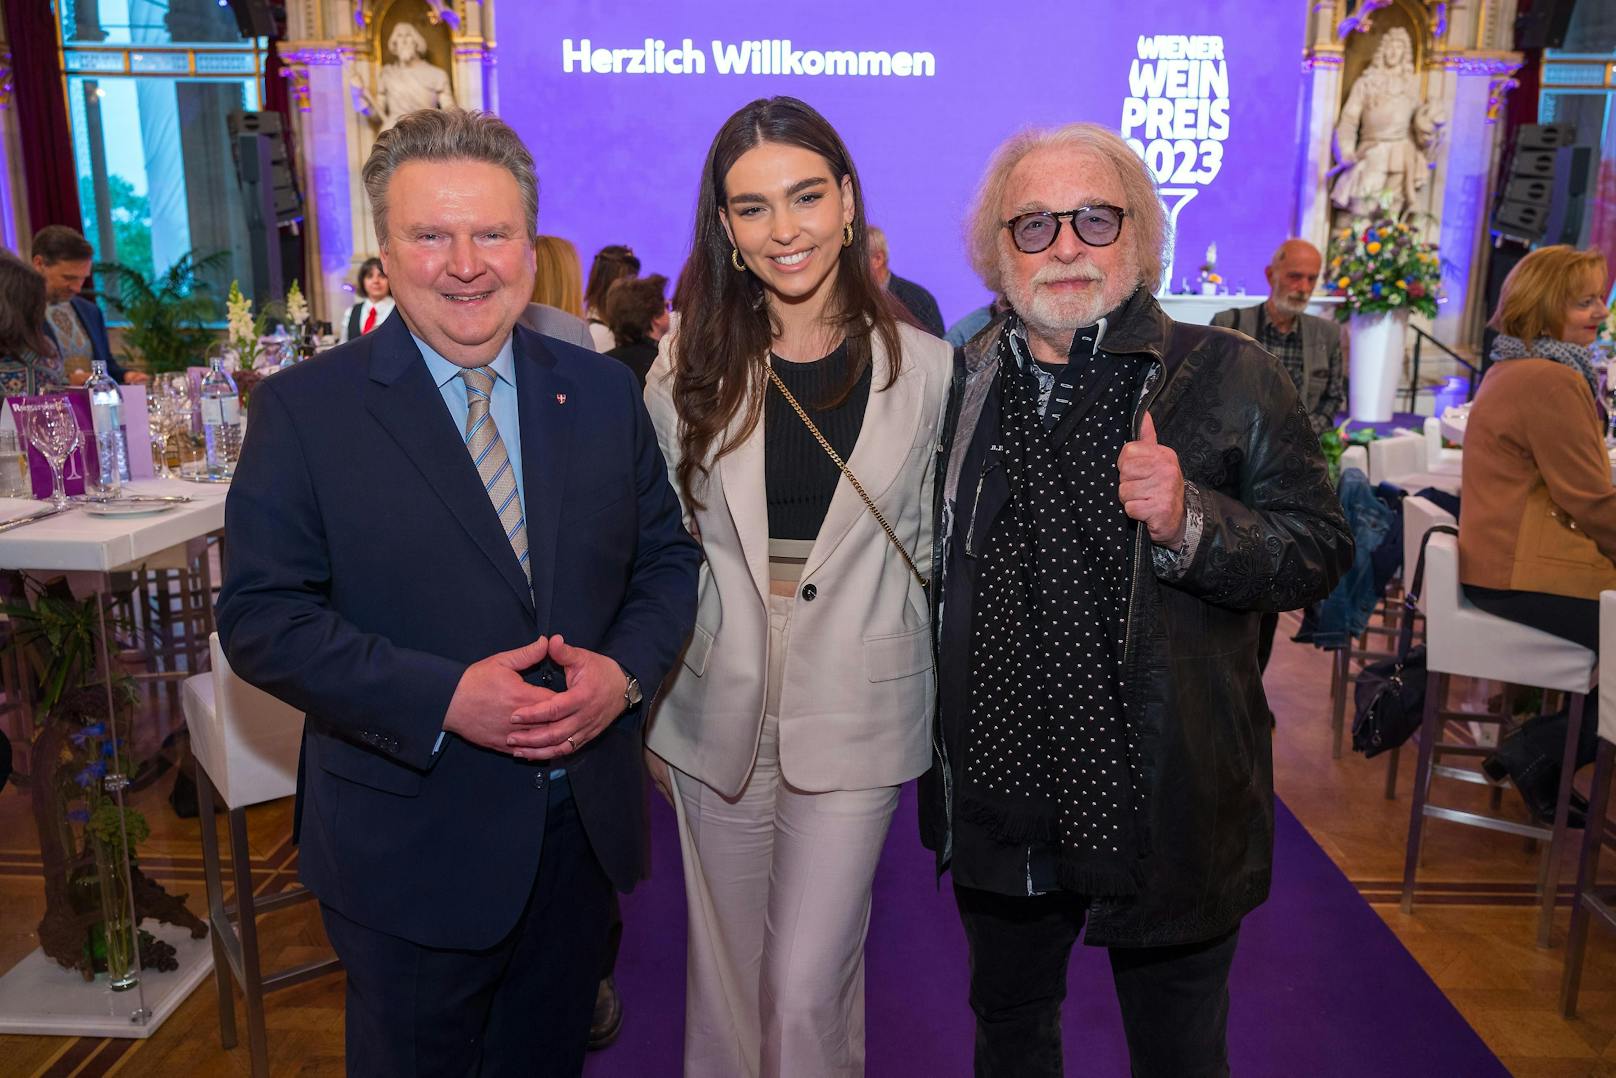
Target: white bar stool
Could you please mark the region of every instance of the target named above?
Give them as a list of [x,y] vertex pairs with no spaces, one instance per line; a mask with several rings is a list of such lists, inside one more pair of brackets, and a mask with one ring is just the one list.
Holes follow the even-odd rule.
[[1462,471],[1462,449],[1444,447],[1440,417],[1427,417],[1424,422],[1424,433],[1426,452],[1424,471],[1430,474],[1444,476],[1460,476]]
[[1600,597],[1600,685],[1598,697],[1599,741],[1582,846],[1563,969],[1561,1004],[1564,1017],[1575,1017],[1590,916],[1597,916],[1607,928],[1616,930],[1616,910],[1608,893],[1601,895],[1597,888],[1598,859],[1608,829],[1607,816],[1613,767],[1616,763],[1616,591],[1604,591]]
[[[1401,576],[1401,586],[1405,596],[1411,589],[1423,538],[1432,526],[1457,524],[1453,515],[1427,499],[1414,495],[1403,498],[1403,562]],[[1395,799],[1401,745],[1387,752],[1386,799]],[[1423,617],[1423,597],[1419,597],[1416,610],[1404,609],[1399,617]],[[1423,641],[1423,633],[1417,627],[1413,638],[1416,644]]]
[[[183,703],[196,763],[200,823],[223,1048],[230,1049],[237,1043],[231,977],[241,987],[245,1003],[251,1072],[255,1078],[268,1076],[263,1000],[264,992],[304,982],[341,967],[333,958],[267,974],[260,970],[256,915],[314,897],[301,886],[255,901],[246,826],[246,807],[295,795],[304,714],[233,675],[215,632],[209,639],[213,672],[192,677],[184,682]],[[235,902],[229,907],[224,902],[215,818],[215,797],[226,808]]]
[[1364,445],[1348,445],[1343,448],[1339,464],[1340,471],[1344,472],[1349,468],[1356,468],[1369,476],[1369,464],[1368,453]]
[[[1412,576],[1420,539],[1431,523],[1453,523],[1453,518],[1428,500],[1404,497],[1404,520],[1403,543],[1405,554],[1400,588],[1393,588],[1390,581],[1380,601],[1381,625],[1368,624],[1360,635],[1332,653],[1332,671],[1331,690],[1332,758],[1341,758],[1346,730],[1346,714],[1355,676],[1366,664],[1393,657],[1401,618],[1407,615],[1397,593],[1406,594]],[[1397,748],[1388,753],[1387,799],[1394,799],[1398,754]],[[1414,500],[1426,511],[1411,523],[1409,504]],[[1386,638],[1384,646],[1371,646],[1371,636]]]
[[1431,486],[1457,494],[1460,489],[1460,476],[1456,473],[1431,473],[1428,468],[1428,448],[1424,434],[1403,433],[1368,442],[1369,476],[1371,483],[1390,482],[1412,493]]
[[[1424,821],[1427,816],[1549,842],[1539,865],[1539,946],[1548,947],[1558,886],[1558,863],[1563,843],[1584,701],[1598,680],[1594,653],[1559,637],[1482,612],[1464,598],[1460,585],[1457,541],[1453,535],[1436,534],[1427,543],[1422,605],[1426,619],[1427,689],[1411,809],[1401,906],[1405,913],[1411,913]],[[1441,742],[1441,732],[1449,717],[1504,723],[1505,718],[1443,711],[1442,705],[1450,677],[1455,676],[1491,679],[1570,694],[1570,714],[1553,826],[1547,827],[1428,803],[1429,785],[1434,776],[1492,785],[1480,771],[1434,763],[1437,754],[1482,756],[1492,750],[1467,744]]]

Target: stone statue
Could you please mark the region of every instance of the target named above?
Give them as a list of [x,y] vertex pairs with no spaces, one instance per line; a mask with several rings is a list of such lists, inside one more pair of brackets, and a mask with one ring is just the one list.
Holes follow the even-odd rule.
[[455,104],[447,72],[425,60],[427,41],[418,28],[408,22],[399,22],[389,35],[387,49],[395,61],[383,65],[379,73],[375,98],[371,97],[357,76],[351,80],[373,118],[380,122],[380,130],[389,130],[403,115],[422,109],[452,108]]
[[1369,67],[1354,82],[1334,130],[1339,165],[1330,198],[1335,206],[1355,216],[1389,215],[1395,219],[1414,206],[1416,195],[1427,184],[1428,152],[1434,148],[1441,120],[1434,106],[1420,101],[1411,43],[1407,30],[1395,26],[1382,36]]

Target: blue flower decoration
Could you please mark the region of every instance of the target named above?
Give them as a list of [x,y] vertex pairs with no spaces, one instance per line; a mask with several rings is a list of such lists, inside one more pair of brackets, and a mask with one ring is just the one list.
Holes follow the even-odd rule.
[[1382,290],[1382,286],[1380,282],[1375,282],[1372,286],[1372,294],[1377,297],[1381,295]]

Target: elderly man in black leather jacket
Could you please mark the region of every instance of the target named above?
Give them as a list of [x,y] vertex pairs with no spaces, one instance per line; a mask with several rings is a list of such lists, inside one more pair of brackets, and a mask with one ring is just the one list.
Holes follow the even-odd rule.
[[1154,300],[1167,225],[1147,169],[1119,137],[1092,124],[1018,135],[998,150],[977,200],[970,237],[976,271],[1013,306],[968,343],[959,361],[940,448],[934,621],[940,682],[934,765],[921,785],[922,837],[953,880],[971,954],[971,1003],[977,1019],[977,1075],[1061,1075],[1060,1014],[1071,947],[1087,922],[1087,944],[1108,947],[1135,1075],[1227,1075],[1228,974],[1242,917],[1268,896],[1274,823],[1269,715],[1256,662],[1259,613],[1294,609],[1324,597],[1352,560],[1353,542],[1294,386],[1275,360],[1239,333],[1172,322]]

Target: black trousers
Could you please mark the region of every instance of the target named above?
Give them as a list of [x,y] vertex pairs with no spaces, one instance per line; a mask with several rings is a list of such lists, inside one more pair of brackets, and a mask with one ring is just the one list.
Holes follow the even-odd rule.
[[[432,949],[355,923],[324,903],[321,910],[329,939],[347,970],[345,1049],[347,1074],[356,1078],[437,1078],[441,1076],[575,1076],[581,1073],[602,961],[613,888],[590,848],[570,795],[552,796],[548,806],[542,855],[528,906],[507,938],[485,952]],[[430,871],[428,855],[423,854],[423,871]]]
[[1596,652],[1599,648],[1599,600],[1524,591],[1486,588],[1465,584],[1463,590],[1466,598],[1483,611],[1566,639]]
[[[1464,596],[1483,611],[1566,639],[1599,653],[1599,601],[1534,592],[1485,588],[1464,584]],[[1518,788],[1538,792],[1539,800],[1546,797],[1551,805],[1561,774],[1564,744],[1569,724],[1569,714],[1564,711],[1535,717],[1524,722],[1519,732],[1501,744],[1497,755],[1503,760]],[[1598,749],[1597,694],[1588,696],[1575,760],[1578,769],[1593,762]]]
[[[975,1068],[976,1078],[1058,1078],[1062,1075],[1061,1016],[1070,954],[1084,924],[1087,898],[1062,892],[1028,897],[1001,895],[956,885],[955,893],[970,951],[970,1004],[976,1017]],[[1238,928],[1224,936],[1192,945],[1151,948],[1111,948],[1109,956],[1135,1078],[1222,1078],[1229,1074],[1226,1039],[1229,1004],[1228,977],[1238,939]]]
[[1271,656],[1276,635],[1279,618],[1279,613],[1265,612],[1260,617],[1258,645],[1258,660],[1260,673],[1265,672]]

